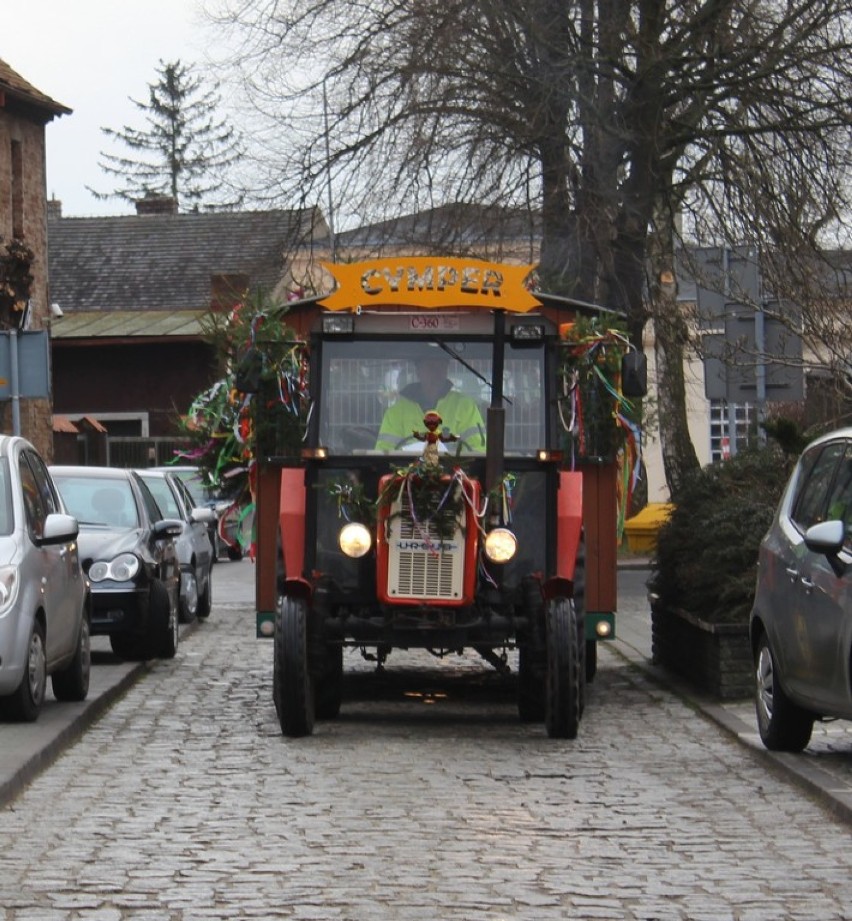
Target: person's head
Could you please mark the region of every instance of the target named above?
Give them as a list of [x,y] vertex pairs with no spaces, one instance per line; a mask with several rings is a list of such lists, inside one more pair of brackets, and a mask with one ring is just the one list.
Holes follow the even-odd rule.
[[415,370],[419,381],[425,393],[430,396],[439,394],[447,378],[449,360],[447,356],[441,355],[419,359],[415,361]]

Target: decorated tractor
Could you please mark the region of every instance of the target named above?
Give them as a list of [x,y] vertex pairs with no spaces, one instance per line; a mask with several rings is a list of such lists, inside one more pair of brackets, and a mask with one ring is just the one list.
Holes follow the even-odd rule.
[[[441,657],[471,649],[504,671],[512,653],[517,664],[518,712],[523,721],[542,721],[550,737],[575,738],[583,712],[586,682],[595,674],[597,642],[615,636],[618,525],[638,470],[638,439],[629,398],[645,391],[643,358],[630,348],[611,312],[529,290],[530,266],[498,265],[472,260],[413,257],[326,266],[338,282],[331,295],[290,303],[284,318],[299,352],[297,381],[259,385],[256,471],[257,634],[274,642],[273,696],[282,732],[289,737],[312,734],[316,719],[335,718],[343,702],[343,651],[351,646],[381,666],[394,649],[424,648]],[[263,409],[287,401],[286,424],[263,424]]]

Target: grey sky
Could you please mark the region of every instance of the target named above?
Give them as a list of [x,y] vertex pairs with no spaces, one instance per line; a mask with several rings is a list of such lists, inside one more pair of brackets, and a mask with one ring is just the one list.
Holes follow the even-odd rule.
[[0,0],[0,57],[36,88],[75,111],[54,120],[47,127],[47,193],[62,201],[64,215],[79,216],[131,213],[130,206],[117,200],[100,202],[85,190],[87,185],[105,192],[112,187],[112,178],[102,173],[97,164],[100,151],[109,146],[99,128],[144,127],[144,118],[127,98],[145,101],[160,59],[188,64],[203,62],[210,37],[203,23],[198,0],[29,0]]

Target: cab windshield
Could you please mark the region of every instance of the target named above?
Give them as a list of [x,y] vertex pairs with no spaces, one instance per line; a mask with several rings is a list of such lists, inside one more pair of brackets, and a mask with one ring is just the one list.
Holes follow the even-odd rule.
[[[324,340],[322,354],[322,388],[319,406],[320,443],[333,455],[404,454],[421,453],[428,430],[422,417],[431,410],[437,411],[442,421],[435,430],[440,453],[463,456],[483,455],[485,448],[485,419],[491,399],[492,345],[488,341],[444,340],[444,347],[433,341],[366,340]],[[504,362],[503,390],[506,415],[505,453],[510,456],[533,456],[545,441],[544,347],[515,348],[507,344]]]

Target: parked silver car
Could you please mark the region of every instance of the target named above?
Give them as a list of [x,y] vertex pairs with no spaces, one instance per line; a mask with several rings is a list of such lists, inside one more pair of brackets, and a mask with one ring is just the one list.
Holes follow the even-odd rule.
[[90,613],[88,584],[82,569],[77,543],[78,521],[67,513],[49,471],[31,443],[18,436],[1,435],[0,440],[0,713],[9,718],[32,722],[37,719],[45,698],[47,675],[51,676],[56,699],[79,701],[87,697],[90,674]]
[[183,532],[176,538],[176,548],[181,570],[181,580],[179,597],[180,617],[183,622],[191,622],[198,618],[207,618],[211,612],[213,550],[209,537],[208,529],[211,523],[216,521],[216,512],[208,507],[199,506],[183,481],[176,473],[143,469],[136,471],[148,487],[165,518],[181,520]]
[[796,465],[760,549],[755,601],[750,620],[750,636],[756,664],[756,712],[761,739],[769,750],[800,751],[809,744],[814,720],[828,718],[852,719],[852,427],[819,438],[807,447]]

